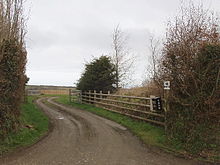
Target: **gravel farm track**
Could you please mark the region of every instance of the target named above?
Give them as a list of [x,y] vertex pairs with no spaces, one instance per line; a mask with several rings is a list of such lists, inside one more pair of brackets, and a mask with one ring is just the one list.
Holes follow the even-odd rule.
[[[118,124],[109,120],[99,117],[89,112],[65,106],[57,103],[53,101],[53,98],[41,98],[36,101],[36,103],[50,118],[52,127],[48,135],[32,146],[7,155],[0,159],[0,165],[85,165],[159,165],[202,165],[205,163],[200,163],[195,161],[182,159],[160,151],[151,150],[148,146],[145,145],[136,137],[125,128]],[[45,101],[49,102],[50,105],[46,104]]]

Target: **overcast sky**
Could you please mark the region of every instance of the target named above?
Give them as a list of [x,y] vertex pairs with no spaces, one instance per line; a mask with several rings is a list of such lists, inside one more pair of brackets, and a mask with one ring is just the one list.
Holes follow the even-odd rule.
[[[30,11],[29,18],[27,25],[27,45],[28,55],[27,74],[30,79],[29,84],[42,85],[74,85],[80,77],[83,71],[85,63],[90,61],[94,57],[98,57],[102,55],[111,53],[111,43],[113,29],[119,24],[122,30],[129,35],[128,46],[131,53],[136,56],[135,65],[135,70],[133,78],[134,85],[139,85],[144,78],[148,60],[147,55],[148,53],[147,46],[150,33],[163,37],[165,33],[166,24],[168,20],[173,18],[177,14],[180,4],[180,0],[29,0],[26,3],[26,11]],[[201,0],[207,8],[213,9],[217,12],[220,11],[220,0]],[[198,0],[193,1],[198,2]]]

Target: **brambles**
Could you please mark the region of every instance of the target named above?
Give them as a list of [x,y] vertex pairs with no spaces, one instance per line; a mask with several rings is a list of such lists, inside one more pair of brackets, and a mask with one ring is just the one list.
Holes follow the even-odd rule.
[[167,30],[166,42],[164,44],[162,64],[160,69],[160,80],[170,80],[172,85],[171,94],[169,101],[170,103],[170,110],[168,113],[168,133],[172,138],[177,139],[182,142],[187,150],[196,153],[203,152],[204,150],[208,150],[217,143],[217,134],[219,127],[220,116],[219,109],[219,102],[220,97],[219,93],[220,82],[219,78],[220,62],[220,41],[217,18],[211,15],[200,6],[196,7],[192,5],[188,8],[182,8],[181,15],[177,17],[173,23],[169,23]]

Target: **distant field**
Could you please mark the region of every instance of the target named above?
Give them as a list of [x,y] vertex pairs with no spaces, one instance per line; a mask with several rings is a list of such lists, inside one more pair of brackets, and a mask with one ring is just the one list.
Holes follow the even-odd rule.
[[36,85],[28,85],[27,87],[26,85],[27,94],[30,95],[67,95],[69,94],[69,90],[71,89],[75,89],[75,87],[67,86],[52,86]]
[[40,90],[41,94],[50,95],[68,95],[69,93],[69,89],[59,89],[57,90]]

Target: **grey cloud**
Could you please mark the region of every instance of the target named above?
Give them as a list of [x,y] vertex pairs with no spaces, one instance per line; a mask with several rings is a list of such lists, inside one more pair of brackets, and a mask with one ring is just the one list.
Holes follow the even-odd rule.
[[[92,55],[97,57],[103,54],[109,54],[111,51],[111,38],[112,32],[115,26],[120,23],[121,28],[130,36],[128,45],[131,49],[131,52],[137,56],[136,65],[137,72],[134,75],[135,79],[139,79],[136,83],[140,82],[141,77],[147,64],[147,41],[149,36],[149,32],[153,32],[160,36],[164,34],[168,18],[172,18],[177,12],[179,4],[179,0],[171,0],[167,1],[161,0],[90,0],[31,0],[26,3],[27,10],[31,7],[31,14],[28,23],[27,47],[28,49],[28,62],[27,71],[28,75],[31,79],[30,84],[37,84],[72,85],[80,76],[84,67],[84,62],[92,60]],[[220,0],[203,0],[204,3],[219,11],[220,7]]]

